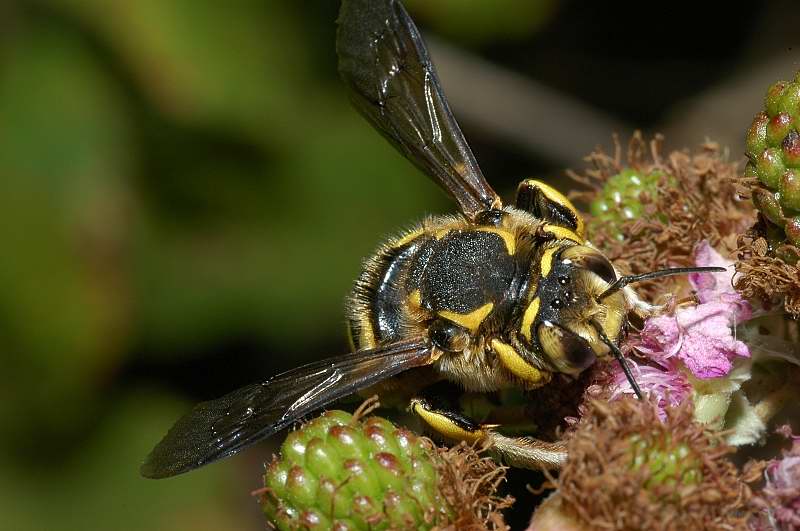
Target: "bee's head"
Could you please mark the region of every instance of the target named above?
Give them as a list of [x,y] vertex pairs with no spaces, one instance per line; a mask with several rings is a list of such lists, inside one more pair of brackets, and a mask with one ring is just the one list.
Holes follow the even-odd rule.
[[591,247],[561,240],[544,247],[532,263],[532,278],[539,280],[530,283],[526,293],[526,302],[519,323],[519,339],[527,350],[544,356],[542,361],[561,373],[578,374],[597,359],[611,354],[618,359],[634,391],[641,398],[641,392],[629,370],[617,345],[621,337],[627,316],[627,303],[623,289],[628,284],[663,277],[698,272],[725,272],[725,267],[688,267],[664,269],[637,275],[617,276],[612,264],[603,254]]
[[627,313],[624,295],[620,290],[601,297],[617,280],[616,272],[609,260],[597,250],[587,246],[559,242],[544,249],[533,267],[538,283],[532,283],[527,298],[526,307],[523,311],[519,330],[521,339],[527,348],[544,356],[544,361],[560,372],[576,374],[588,367],[599,357],[604,357],[611,352],[607,339],[615,343],[620,338]]

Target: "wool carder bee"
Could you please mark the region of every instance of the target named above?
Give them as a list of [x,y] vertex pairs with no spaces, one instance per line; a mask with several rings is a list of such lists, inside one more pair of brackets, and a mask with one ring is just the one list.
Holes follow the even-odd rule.
[[341,8],[337,40],[339,69],[356,108],[409,160],[431,177],[458,203],[460,214],[430,218],[384,245],[366,262],[348,300],[348,321],[353,350],[350,354],[303,366],[199,405],[177,421],[140,467],[144,477],[160,478],[176,475],[235,454],[339,398],[401,378],[412,387],[411,407],[430,427],[451,439],[486,440],[491,450],[511,465],[529,468],[557,468],[566,458],[564,446],[527,437],[505,437],[492,425],[481,424],[457,412],[434,408],[425,397],[425,387],[440,381],[451,381],[467,391],[490,392],[511,387],[529,390],[548,385],[555,373],[578,375],[597,360],[613,355],[621,362],[635,391],[640,394],[617,345],[625,333],[630,312],[652,310],[626,285],[639,280],[711,268],[678,268],[636,276],[620,276],[610,261],[585,240],[583,220],[571,202],[554,188],[533,179],[520,183],[514,206],[506,206],[487,183],[450,110],[420,33],[398,0],[345,0]]

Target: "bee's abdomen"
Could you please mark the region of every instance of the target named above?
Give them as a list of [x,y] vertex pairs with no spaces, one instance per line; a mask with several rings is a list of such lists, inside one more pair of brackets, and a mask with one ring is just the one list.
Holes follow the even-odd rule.
[[421,229],[412,232],[407,236],[383,245],[375,255],[366,260],[349,298],[347,308],[349,333],[354,349],[371,348],[380,343],[401,339],[404,318],[406,314],[408,278],[408,272],[416,256],[424,246],[426,237]]

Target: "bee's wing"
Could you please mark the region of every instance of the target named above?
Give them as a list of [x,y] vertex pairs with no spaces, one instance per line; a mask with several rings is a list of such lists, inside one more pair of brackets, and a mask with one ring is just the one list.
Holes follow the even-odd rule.
[[229,456],[271,435],[304,416],[336,400],[411,368],[430,363],[430,349],[427,342],[415,340],[359,351],[340,357],[309,364],[276,376],[263,383],[246,386],[220,398],[199,404],[177,421],[147,457],[140,470],[142,475],[149,478],[162,478],[177,475]]
[[471,219],[480,211],[501,207],[500,199],[485,180],[471,151],[465,140],[444,96],[435,70],[418,30],[400,2],[396,0],[344,0],[340,11],[337,45],[340,72],[349,89],[354,106],[403,154],[444,188],[459,204],[461,211]]

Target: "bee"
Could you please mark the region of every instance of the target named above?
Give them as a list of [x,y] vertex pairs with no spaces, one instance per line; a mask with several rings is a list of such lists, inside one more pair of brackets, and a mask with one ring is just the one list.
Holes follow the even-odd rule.
[[567,457],[563,443],[500,435],[496,425],[481,424],[456,411],[434,408],[424,394],[428,386],[447,380],[468,391],[491,392],[508,388],[535,389],[548,385],[556,373],[576,376],[600,359],[616,356],[638,396],[642,395],[617,346],[627,329],[630,312],[653,312],[655,308],[638,299],[629,284],[646,279],[714,268],[680,268],[622,277],[606,257],[586,241],[583,220],[572,203],[558,191],[539,180],[525,180],[519,185],[514,206],[506,206],[486,181],[448,105],[421,35],[399,0],[343,0],[337,36],[338,67],[356,109],[407,158],[443,188],[459,206],[458,215],[431,217],[380,247],[366,262],[348,300],[347,318],[353,349],[349,354],[305,365],[199,405],[180,418],[147,457],[140,470],[145,477],[162,478],[180,474],[235,454],[338,399],[400,378],[413,389],[410,407],[427,425],[447,438],[466,441],[486,440],[493,453],[515,467],[558,468]]

